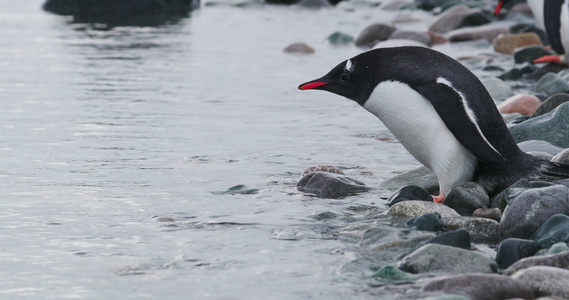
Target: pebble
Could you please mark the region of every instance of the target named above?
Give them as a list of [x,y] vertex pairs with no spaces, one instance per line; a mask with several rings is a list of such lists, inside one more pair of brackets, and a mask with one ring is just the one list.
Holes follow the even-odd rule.
[[476,210],[475,210],[473,214],[472,215],[473,217],[491,219],[499,222],[501,220],[502,214],[499,208],[480,208]]
[[523,47],[515,49],[514,54],[514,60],[516,64],[527,62],[532,62],[536,59],[544,56],[554,54],[553,52],[547,50],[541,46],[536,45],[532,46]]
[[502,26],[494,24],[489,25],[471,28],[470,27],[454,30],[448,33],[449,37],[448,38],[450,42],[461,42],[475,40],[485,40],[491,43],[501,34],[507,34],[509,29]]
[[428,292],[435,291],[443,291],[450,294],[455,294],[468,296],[472,300],[488,300],[513,299],[517,298],[526,299],[534,299],[534,294],[532,289],[523,282],[509,277],[493,274],[467,274],[432,280],[421,289]]
[[546,187],[527,190],[520,193],[506,205],[499,228],[501,238],[518,238],[527,239],[533,234],[552,216],[558,214],[565,214],[569,213],[569,188],[561,185],[555,185]]
[[505,269],[513,264],[523,258],[532,256],[536,253],[543,248],[540,244],[536,242],[531,240],[514,238],[506,239],[499,244],[496,257],[496,261],[499,267]]
[[556,214],[547,220],[530,238],[538,243],[542,245],[543,248],[547,248],[557,243],[562,242],[569,242],[569,216],[562,214]]
[[546,113],[550,112],[557,107],[562,104],[569,101],[569,94],[565,93],[559,93],[551,96],[544,101],[543,102],[537,110],[533,113],[532,118],[535,117],[546,114]]
[[497,37],[494,41],[493,46],[495,51],[499,53],[508,54],[513,54],[517,48],[535,45],[541,46],[543,45],[540,38],[538,34],[531,32],[526,33],[510,34],[506,34]]
[[337,31],[337,32],[332,33],[327,39],[330,44],[336,46],[343,46],[348,45],[352,43],[354,39],[351,35],[341,32]]
[[490,203],[489,197],[482,186],[474,182],[464,182],[452,188],[444,200],[443,204],[452,208],[460,214],[470,216],[477,208],[488,208]]
[[435,17],[433,21],[429,27],[429,31],[437,32],[442,33],[446,33],[452,30],[457,29],[468,16],[474,13],[478,13],[480,11],[477,9],[471,9],[466,6],[462,5],[456,5],[446,10],[442,13]]
[[537,296],[557,296],[565,299],[569,298],[569,286],[568,282],[569,274],[569,270],[562,269],[548,266],[534,266],[519,271],[511,275],[511,278],[518,280],[534,290]]
[[354,42],[356,46],[370,48],[378,42],[383,41],[388,39],[395,30],[394,27],[386,24],[378,23],[374,23],[363,29]]
[[300,42],[298,43],[294,43],[289,45],[282,50],[286,53],[303,55],[308,54],[312,54],[315,52],[314,48],[313,48],[305,43]]
[[541,140],[546,141],[558,147],[565,148],[569,148],[569,135],[565,133],[569,132],[569,103],[562,104],[552,111],[543,115],[533,118],[519,124],[511,125],[509,129],[512,136],[517,143],[530,140]]
[[509,276],[515,273],[520,270],[528,268],[534,266],[549,266],[566,269],[569,269],[569,252],[563,252],[558,254],[541,256],[534,256],[525,258],[518,261],[512,265],[503,272],[504,275]]
[[431,37],[428,33],[424,32],[413,31],[401,30],[395,30],[389,38],[389,40],[396,39],[403,39],[416,41],[420,43],[425,45],[430,46],[432,41]]
[[556,74],[552,73],[547,73],[539,80],[534,90],[539,93],[540,92],[544,93],[548,95],[552,95],[558,93],[563,93],[569,91],[569,83],[560,77]]
[[520,113],[523,115],[532,115],[542,103],[540,99],[534,95],[526,94],[519,94],[511,97],[502,102],[498,105],[498,109],[500,113],[506,114],[513,113]]
[[477,242],[491,242],[489,243],[497,242],[498,238],[499,228],[499,222],[489,219],[485,218],[469,217],[457,217],[453,218],[442,219],[443,226],[448,229],[453,229],[464,228],[470,233],[471,239]]
[[298,190],[307,193],[313,194],[320,198],[330,198],[335,199],[368,191],[370,187],[367,187],[361,182],[343,175],[326,172],[318,172],[314,173],[309,173],[300,179],[296,186]]
[[413,200],[405,201],[394,204],[388,211],[388,215],[396,217],[408,218],[412,218],[429,213],[435,212],[440,214],[441,218],[443,221],[448,218],[456,217],[460,216],[456,211],[444,205],[432,202],[421,201]]
[[416,185],[424,189],[431,194],[438,194],[439,187],[438,184],[438,180],[434,172],[426,167],[422,166],[415,169],[393,177],[384,181],[379,184],[379,188],[391,191],[395,191],[405,186]]
[[404,226],[408,227],[415,230],[430,231],[436,232],[442,230],[443,226],[441,221],[441,217],[439,213],[433,212],[434,213],[429,213],[410,219],[404,223]]
[[391,207],[393,205],[400,202],[410,200],[418,200],[432,202],[433,200],[432,196],[425,190],[418,186],[413,185],[407,186],[401,188],[393,193],[387,200],[387,205]]
[[438,272],[454,274],[469,273],[495,273],[497,269],[495,261],[483,254],[475,251],[462,249],[455,247],[437,244],[427,244],[412,252],[399,261],[396,266],[403,271],[415,274],[419,273]]
[[481,81],[490,94],[492,98],[497,99],[502,99],[507,98],[513,95],[511,87],[501,79],[494,77],[489,77],[485,78],[482,78]]

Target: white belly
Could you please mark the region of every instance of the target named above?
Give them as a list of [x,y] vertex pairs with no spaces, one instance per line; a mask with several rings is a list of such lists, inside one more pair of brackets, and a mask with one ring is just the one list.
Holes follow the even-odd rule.
[[467,149],[462,146],[446,126],[429,101],[417,92],[403,83],[392,81],[387,81],[379,84],[365,104],[364,108],[377,116],[411,154],[420,162],[436,173],[440,187],[440,192],[446,194],[455,185],[472,179],[477,160]]

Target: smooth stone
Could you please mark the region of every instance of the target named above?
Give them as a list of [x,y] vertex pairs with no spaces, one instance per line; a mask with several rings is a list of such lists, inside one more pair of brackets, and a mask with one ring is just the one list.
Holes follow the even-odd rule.
[[494,220],[498,222],[501,220],[502,214],[499,208],[480,208],[476,210],[473,212],[472,217],[480,218],[484,218]]
[[506,114],[513,113],[519,113],[523,115],[532,115],[543,102],[537,97],[533,95],[527,94],[519,94],[511,97],[502,102],[498,105],[498,109],[500,113]]
[[558,147],[565,148],[569,148],[569,135],[566,133],[569,132],[569,103],[564,103],[559,106],[549,113],[533,118],[519,124],[511,125],[509,126],[509,130],[512,136],[517,143],[530,140],[544,140]]
[[509,276],[515,273],[520,270],[528,268],[534,266],[549,266],[566,269],[569,269],[569,252],[563,252],[558,254],[541,256],[536,256],[528,257],[518,261],[505,270],[503,271],[504,275]]
[[537,158],[538,159],[545,161],[550,161],[553,157],[554,156],[548,153],[542,152],[529,152],[527,153]]
[[545,56],[555,54],[552,52],[547,50],[541,46],[536,45],[532,46],[529,46],[515,49],[514,54],[514,60],[516,64],[527,62],[532,62],[536,59]]
[[498,208],[503,212],[508,203],[522,192],[530,189],[546,187],[554,185],[554,183],[544,181],[536,180],[530,180],[523,178],[525,179],[521,179],[494,197],[491,202],[491,208]]
[[367,187],[361,182],[343,175],[326,172],[317,172],[308,174],[301,178],[297,185],[297,189],[300,191],[313,194],[320,198],[330,198],[335,199],[368,191],[370,187]]
[[497,77],[503,80],[517,80],[522,78],[528,76],[532,75],[538,68],[532,65],[526,65],[520,69],[518,68],[513,68],[510,70],[504,73]]
[[435,212],[433,213],[429,213],[410,219],[404,223],[404,226],[408,227],[415,230],[431,231],[435,232],[440,231],[444,228],[441,222],[441,215]]
[[494,41],[493,46],[495,51],[499,53],[508,54],[513,54],[517,48],[535,45],[541,46],[543,45],[539,36],[535,33],[531,32],[526,33],[510,34],[506,34],[497,37]]
[[523,282],[504,276],[493,274],[467,274],[438,279],[432,281],[423,286],[422,290],[426,292],[441,291],[448,293],[468,296],[472,300],[492,300],[513,299],[517,298],[526,299],[534,299],[533,290]]
[[438,33],[433,32],[429,31],[430,32],[427,32],[431,38],[431,46],[443,44],[448,42],[448,39],[444,36]]
[[481,81],[490,94],[492,98],[497,99],[502,99],[507,98],[513,95],[511,87],[501,79],[494,77],[490,77],[486,78],[482,78]]
[[439,187],[438,184],[438,180],[434,172],[426,167],[422,166],[415,169],[393,177],[382,182],[378,186],[379,188],[391,191],[395,191],[405,186],[416,185],[424,189],[428,192],[432,194],[438,194]]
[[354,39],[351,35],[341,32],[338,31],[331,34],[327,39],[330,44],[336,46],[344,46],[352,43]]
[[378,42],[383,41],[388,39],[391,34],[395,31],[395,27],[385,24],[379,23],[375,23],[370,25],[363,29],[354,42],[356,46],[361,47],[366,47],[370,48],[371,47]]
[[565,69],[557,73],[557,75],[566,81],[569,81],[569,69]]
[[534,289],[537,296],[554,296],[561,297],[565,299],[569,299],[569,270],[562,269],[548,266],[533,266],[519,271],[511,275],[511,278],[521,281],[527,286]]
[[553,162],[561,163],[565,164],[569,164],[569,148],[567,148],[554,156],[551,160]]
[[452,229],[465,228],[470,234],[472,240],[478,242],[489,242],[493,243],[498,241],[497,240],[499,229],[499,222],[490,219],[473,217],[456,217],[454,218],[443,219],[443,226],[448,229]]
[[522,192],[509,202],[504,211],[500,225],[500,237],[504,239],[507,238],[518,238],[527,239],[533,234],[552,216],[558,214],[565,214],[569,213],[569,188],[561,185],[554,185],[546,187],[527,190]]
[[[549,43],[546,32],[542,29],[533,24],[529,23],[520,23],[511,27],[510,28],[510,32],[513,33],[529,33],[529,32],[537,34],[544,45],[548,45]],[[532,15],[531,10],[529,14],[530,15]]]
[[413,31],[401,30],[395,30],[389,38],[389,40],[394,39],[400,39],[411,40],[416,41],[422,44],[430,46],[431,44],[431,37],[428,33],[424,32]]
[[528,76],[529,79],[539,80],[540,79],[545,75],[549,73],[553,73],[556,74],[565,69],[569,67],[567,65],[553,64],[549,63],[536,68],[536,69],[533,73]]
[[289,45],[282,50],[286,53],[295,54],[302,54],[300,55],[308,54],[312,54],[315,52],[314,48],[313,48],[305,43],[300,42],[298,43],[294,43]]
[[477,208],[488,208],[490,203],[489,197],[483,187],[474,182],[464,182],[452,188],[444,200],[443,204],[449,206],[462,215],[471,215]]
[[471,243],[470,234],[468,230],[464,228],[460,228],[458,229],[441,233],[438,235],[425,242],[425,244],[436,244],[450,246],[464,249],[471,250]]
[[448,38],[450,42],[460,42],[476,40],[485,40],[491,43],[493,41],[497,38],[496,37],[502,34],[506,34],[509,32],[507,28],[503,26],[495,24],[492,24],[483,26],[471,28],[463,28],[454,30],[448,33]]
[[471,14],[479,12],[479,9],[471,9],[466,6],[462,5],[456,5],[451,8],[446,10],[442,13],[435,17],[429,27],[429,31],[437,32],[442,33],[446,33],[459,27],[467,16]]
[[555,146],[550,143],[546,141],[540,140],[528,140],[517,144],[519,145],[518,146],[522,151],[527,152],[544,152],[553,155],[555,155],[560,152],[563,151],[563,148]]
[[412,200],[418,200],[432,202],[433,200],[432,196],[425,190],[418,186],[412,185],[410,186],[406,186],[401,188],[393,193],[387,200],[387,205],[390,206],[403,201]]
[[543,253],[543,255],[553,255],[569,251],[569,246],[567,243],[563,242],[559,242],[554,244]]
[[359,243],[361,245],[367,245],[367,246],[380,244],[391,243],[397,241],[401,239],[400,234],[400,230],[392,227],[386,226],[373,226],[368,228],[362,232]]
[[382,268],[372,275],[372,278],[393,281],[411,281],[415,279],[416,277],[417,276],[403,271],[399,269],[394,266],[389,265]]
[[405,201],[394,204],[388,211],[388,215],[396,217],[408,218],[412,218],[420,216],[429,213],[439,213],[441,216],[441,220],[443,220],[454,217],[458,217],[460,216],[457,212],[450,208],[444,205],[438,203],[422,201],[412,200],[408,200],[410,201]]
[[546,114],[546,113],[550,112],[560,105],[566,102],[569,102],[569,94],[563,93],[559,93],[551,96],[544,101],[543,102],[534,113],[532,116],[532,118],[542,115]]
[[556,214],[547,220],[530,238],[543,246],[543,248],[547,248],[556,243],[561,242],[569,242],[569,216],[562,214]]
[[563,93],[569,91],[569,83],[560,77],[556,74],[552,73],[547,73],[540,79],[536,85],[535,90],[537,92],[542,92],[548,95],[552,95],[558,93]]
[[469,273],[495,273],[497,269],[495,261],[483,254],[475,251],[467,250],[455,247],[437,244],[427,244],[412,252],[399,261],[396,266],[403,271],[415,274],[419,273],[436,272],[456,274]]
[[[492,17],[485,13],[480,9],[473,9],[471,13],[465,16],[465,17],[461,22],[458,27],[458,28],[469,27],[475,27],[479,28],[486,24],[492,23],[493,20]],[[506,33],[508,33],[507,30]]]
[[496,261],[499,267],[505,269],[521,259],[527,257],[533,256],[537,252],[543,248],[540,244],[535,241],[523,239],[511,238],[503,241],[499,244],[496,257]]
[[346,175],[340,169],[334,166],[330,165],[316,165],[308,168],[303,171],[301,175],[301,178],[308,174],[312,173],[321,172],[326,172],[338,174],[342,175]]

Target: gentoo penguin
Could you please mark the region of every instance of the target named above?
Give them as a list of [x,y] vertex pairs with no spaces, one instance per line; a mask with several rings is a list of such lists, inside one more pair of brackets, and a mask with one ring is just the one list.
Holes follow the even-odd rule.
[[468,181],[476,181],[492,196],[521,178],[542,175],[563,177],[569,174],[569,169],[550,162],[542,161],[520,150],[510,134],[490,95],[477,77],[461,64],[448,56],[429,48],[408,46],[374,49],[342,62],[321,78],[301,84],[298,88],[302,90],[318,89],[328,91],[353,100],[380,119],[410,153],[422,164],[434,171],[439,181],[440,194],[434,198],[434,202],[442,202],[453,186]]
[[[569,63],[567,56],[569,51],[569,1],[565,0],[527,0],[529,6],[535,18],[538,27],[545,30],[550,44],[554,51],[562,55],[549,55],[533,61],[535,62],[551,62],[560,64]],[[513,3],[516,0],[500,0],[495,10],[495,15],[498,15],[503,6]]]

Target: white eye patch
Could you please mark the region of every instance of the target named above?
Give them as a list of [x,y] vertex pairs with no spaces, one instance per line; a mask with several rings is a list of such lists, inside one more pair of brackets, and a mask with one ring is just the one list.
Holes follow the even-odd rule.
[[344,68],[344,70],[348,72],[352,72],[354,70],[354,66],[351,61],[351,60],[348,59]]

